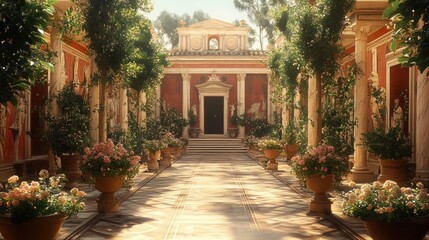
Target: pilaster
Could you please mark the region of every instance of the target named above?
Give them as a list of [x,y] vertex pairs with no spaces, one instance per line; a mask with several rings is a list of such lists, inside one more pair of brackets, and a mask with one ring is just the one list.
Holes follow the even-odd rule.
[[[183,73],[182,76],[182,114],[185,119],[188,119],[188,112],[190,108],[190,81],[191,75],[189,74]],[[189,126],[186,126],[184,129],[183,133],[183,137],[188,137],[188,132]]]
[[[244,114],[245,112],[245,81],[246,75],[245,73],[244,73],[237,74],[237,115],[240,116]],[[239,137],[242,138],[245,136],[245,127],[241,126],[239,126]]]
[[120,126],[121,130],[125,130],[125,132],[128,128],[128,104],[127,89],[122,86],[121,86],[119,91],[119,116]]

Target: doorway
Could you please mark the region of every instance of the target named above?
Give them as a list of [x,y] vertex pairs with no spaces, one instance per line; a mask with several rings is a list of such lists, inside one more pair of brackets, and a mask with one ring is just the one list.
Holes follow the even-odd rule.
[[204,99],[204,133],[207,134],[224,134],[224,97],[220,96],[205,96]]

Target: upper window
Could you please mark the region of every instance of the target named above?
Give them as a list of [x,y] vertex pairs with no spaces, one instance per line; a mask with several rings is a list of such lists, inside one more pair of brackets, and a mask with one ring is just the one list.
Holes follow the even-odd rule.
[[211,38],[209,41],[209,50],[215,50],[219,49],[219,44],[217,39],[215,38]]

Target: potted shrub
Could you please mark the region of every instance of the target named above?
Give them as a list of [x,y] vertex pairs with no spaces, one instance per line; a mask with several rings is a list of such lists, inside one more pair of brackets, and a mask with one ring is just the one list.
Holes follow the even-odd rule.
[[89,133],[89,106],[88,104],[81,95],[75,93],[76,85],[72,82],[64,87],[57,95],[53,97],[53,101],[55,101],[59,111],[57,116],[53,116],[49,112],[46,117],[47,127],[45,133],[45,137],[54,154],[60,157],[61,161],[61,170],[66,176],[68,180],[66,187],[72,187],[76,185],[76,181],[80,179],[81,175],[79,168],[79,164],[84,148],[91,145],[91,139]]
[[[347,215],[359,218],[364,221],[370,236],[375,240],[400,240],[404,239],[417,240],[423,240],[429,227],[429,196],[422,183],[417,183],[415,188],[401,187],[394,181],[386,180],[383,184],[377,181],[371,184],[363,184],[360,188],[356,188],[344,194],[343,211]],[[353,187],[356,184],[351,183]]]
[[63,175],[49,177],[49,172],[44,169],[39,172],[39,181],[25,182],[18,183],[19,177],[15,175],[10,177],[7,183],[0,193],[0,232],[5,239],[34,239],[39,240],[54,239],[61,227],[64,220],[72,215],[76,214],[85,207],[84,200],[85,193],[74,188],[69,192],[60,191],[64,179]]
[[228,129],[228,133],[231,138],[236,138],[238,136],[239,132],[239,130],[237,126],[238,122],[237,117],[238,119],[237,112],[234,106],[232,106],[232,112],[233,112],[230,119],[230,127]]
[[143,147],[148,155],[149,159],[148,166],[148,170],[151,171],[155,171],[159,170],[159,166],[158,161],[160,159],[161,155],[161,150],[165,148],[166,147],[165,143],[159,140],[146,140],[143,145]]
[[320,215],[331,214],[331,201],[327,198],[326,194],[332,187],[334,180],[339,183],[344,175],[345,176],[349,172],[348,163],[348,159],[340,157],[334,152],[334,147],[324,144],[318,146],[309,148],[303,156],[296,156],[292,158],[292,171],[297,177],[301,183],[316,194],[310,203],[310,209],[309,214],[316,215]]
[[95,182],[95,188],[102,193],[97,200],[98,212],[103,213],[108,213],[117,212],[119,207],[119,201],[114,195],[114,193],[120,190],[124,181],[130,181],[138,173],[140,164],[139,163],[141,158],[133,152],[129,152],[120,144],[115,145],[111,139],[109,139],[105,142],[97,143],[91,148],[85,148],[85,154],[81,162],[80,167],[83,173],[88,173]]
[[265,156],[269,161],[267,164],[267,170],[278,170],[278,164],[275,159],[277,158],[284,146],[283,145],[279,140],[272,138],[264,138],[260,140],[259,140],[257,145],[259,149],[263,151]]
[[285,129],[284,133],[284,140],[286,141],[285,148],[286,155],[288,160],[289,160],[294,156],[297,154],[298,150],[297,138],[297,134],[295,126],[294,121],[290,121],[288,125]]
[[362,143],[368,150],[379,157],[381,172],[377,180],[381,182],[388,180],[392,180],[403,186],[405,181],[407,180],[406,164],[412,153],[412,147],[411,140],[404,134],[402,128],[398,125],[396,125],[385,131],[383,128],[377,128],[372,131],[367,132],[363,134]]
[[188,112],[188,120],[190,128],[189,129],[189,135],[191,138],[195,138],[198,137],[198,136],[201,131],[199,128],[195,128],[195,125],[197,121],[196,115],[192,109],[189,109]]

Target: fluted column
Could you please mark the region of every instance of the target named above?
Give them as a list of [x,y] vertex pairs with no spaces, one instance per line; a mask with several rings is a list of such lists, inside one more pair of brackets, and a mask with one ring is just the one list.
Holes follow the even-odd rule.
[[269,83],[271,76],[271,74],[267,74],[267,118],[268,122],[272,124],[274,123],[273,110],[273,106],[271,98],[272,94],[272,89],[270,84]]
[[[90,135],[92,139],[96,142],[99,142],[99,91],[99,87],[98,83],[91,82],[89,89],[89,96],[88,96],[90,111]],[[92,56],[90,66],[91,76],[94,76],[92,75],[98,72],[98,70],[97,65],[96,65],[94,56]]]
[[[245,73],[244,73],[237,74],[237,115],[240,116],[245,113],[245,81],[246,75]],[[239,137],[242,138],[245,136],[245,127],[241,126],[239,126]]]
[[[190,81],[191,75],[189,74],[182,74],[182,81],[183,79],[182,86],[182,114],[185,119],[188,119],[188,112],[190,108]],[[188,132],[189,126],[186,126],[184,129],[183,133],[183,137],[188,137]]]
[[367,151],[365,147],[361,145],[362,143],[361,139],[363,133],[367,132],[368,128],[368,122],[370,109],[369,108],[369,83],[367,77],[366,59],[367,47],[367,35],[369,31],[369,26],[357,25],[353,27],[355,34],[355,62],[362,71],[364,73],[356,79],[355,89],[354,104],[356,124],[354,128],[354,165],[352,170],[351,179],[356,182],[365,182],[370,181],[374,177],[372,172],[369,171],[367,160]]
[[146,105],[146,93],[143,91],[141,91],[138,96],[139,98],[139,103],[140,103],[137,110],[139,112],[138,117],[138,123],[141,128],[145,128],[146,126],[146,117],[147,119],[146,111],[141,107]]
[[420,74],[418,79],[417,86],[416,113],[416,147],[415,151],[416,161],[416,178],[421,179],[428,180],[429,178],[429,124],[428,126],[429,118],[429,78],[427,75],[429,71],[428,67],[424,72]]
[[121,130],[128,130],[128,104],[127,89],[122,86],[121,86],[119,91],[119,116],[120,126]]

